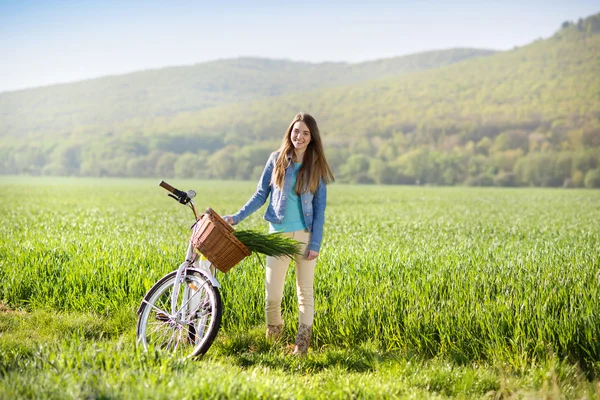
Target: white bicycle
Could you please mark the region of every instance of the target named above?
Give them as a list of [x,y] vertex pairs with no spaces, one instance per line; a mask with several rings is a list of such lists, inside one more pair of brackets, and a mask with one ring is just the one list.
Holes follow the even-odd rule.
[[[216,337],[220,327],[223,310],[223,305],[219,289],[220,285],[215,277],[216,269],[210,263],[196,252],[190,239],[185,260],[178,269],[167,274],[154,284],[144,297],[138,310],[137,343],[145,349],[160,349],[177,353],[186,357],[198,356],[207,352]],[[162,180],[158,185],[170,192],[168,195],[181,203],[191,208],[197,221],[199,218],[192,199],[195,195],[194,191],[185,192],[174,188]]]

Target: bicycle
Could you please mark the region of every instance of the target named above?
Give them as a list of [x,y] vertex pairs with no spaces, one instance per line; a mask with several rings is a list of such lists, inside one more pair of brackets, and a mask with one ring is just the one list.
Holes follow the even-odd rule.
[[[223,312],[223,305],[220,293],[220,285],[215,277],[216,269],[210,262],[196,252],[190,238],[185,260],[176,270],[167,274],[155,283],[145,295],[137,311],[138,316],[137,331],[137,343],[147,350],[151,348],[158,348],[178,353],[189,358],[205,354],[212,344],[219,330]],[[192,199],[195,195],[194,191],[185,192],[177,189],[162,180],[158,185],[170,192],[168,196],[191,208],[198,223],[200,219]]]

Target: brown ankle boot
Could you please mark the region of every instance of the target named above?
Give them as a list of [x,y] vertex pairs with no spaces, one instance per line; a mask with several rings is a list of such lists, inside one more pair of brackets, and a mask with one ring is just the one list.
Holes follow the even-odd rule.
[[293,353],[295,355],[305,355],[307,352],[309,347],[312,331],[312,326],[301,323],[299,325],[298,332],[296,337],[295,346]]
[[277,341],[277,340],[281,339],[283,330],[283,324],[278,324],[280,325],[267,325],[266,333],[265,337],[269,340]]

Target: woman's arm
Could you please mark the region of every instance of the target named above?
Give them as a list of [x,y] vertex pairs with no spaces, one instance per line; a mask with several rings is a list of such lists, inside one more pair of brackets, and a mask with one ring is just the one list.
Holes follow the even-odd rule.
[[327,191],[326,185],[323,178],[313,198],[313,218],[311,238],[308,247],[309,251],[319,252],[320,250],[324,226]]
[[257,189],[253,195],[241,209],[235,214],[224,219],[233,224],[237,224],[257,210],[266,202],[271,191],[271,179],[273,170],[277,156],[275,155],[278,153],[272,153],[267,162],[257,185]]

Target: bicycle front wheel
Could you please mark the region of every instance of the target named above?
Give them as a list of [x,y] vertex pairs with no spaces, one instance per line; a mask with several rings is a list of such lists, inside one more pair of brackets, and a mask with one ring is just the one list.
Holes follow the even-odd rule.
[[197,272],[188,270],[178,287],[177,301],[174,314],[172,305],[173,289],[175,285],[176,271],[169,273],[155,284],[148,292],[140,306],[137,329],[137,342],[146,350],[153,348],[174,352],[187,357],[197,356],[205,353],[212,344],[220,327],[223,310],[222,302],[219,290],[203,275]]

